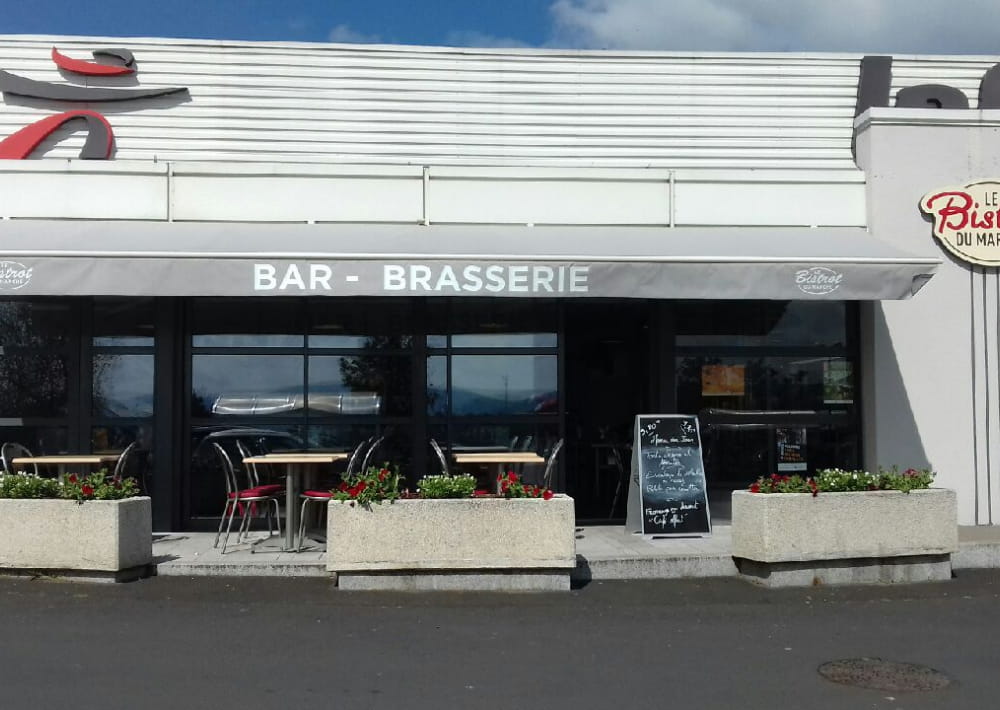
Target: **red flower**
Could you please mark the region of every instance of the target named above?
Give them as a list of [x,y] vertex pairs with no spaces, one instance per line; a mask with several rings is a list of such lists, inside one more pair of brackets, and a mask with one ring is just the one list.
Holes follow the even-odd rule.
[[79,479],[78,478],[76,474],[70,474],[67,479],[69,483],[73,484],[77,483]]
[[760,491],[760,486],[758,483],[754,483],[750,486],[749,491],[753,493],[759,493]]
[[383,470],[379,472],[378,477],[379,481],[384,481],[389,473],[384,469]]
[[82,495],[87,496],[92,496],[94,493],[94,488],[88,484],[84,484],[81,488]]
[[552,499],[554,495],[552,491],[548,489],[545,489],[543,495],[544,500],[548,500]]
[[518,477],[516,473],[512,471],[510,471],[507,475],[507,479],[512,482],[516,482],[518,479]]

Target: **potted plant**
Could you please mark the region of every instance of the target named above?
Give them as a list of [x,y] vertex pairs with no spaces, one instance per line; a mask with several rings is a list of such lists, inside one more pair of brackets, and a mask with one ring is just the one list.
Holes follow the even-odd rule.
[[471,475],[425,477],[413,495],[398,490],[398,477],[389,468],[374,468],[344,481],[329,504],[327,544],[327,569],[337,574],[338,586],[347,589],[463,589],[540,590],[569,589],[571,571],[576,566],[574,500],[541,487],[526,484],[513,473],[504,474],[500,483],[501,494],[475,495],[475,480]]
[[773,475],[759,479],[747,490],[732,492],[732,552],[742,576],[765,586],[800,586],[826,583],[905,582],[949,579],[951,575],[951,553],[957,550],[957,504],[954,490],[930,487],[935,474],[926,470],[880,470],[876,473],[827,469],[811,477]]
[[109,577],[119,582],[145,575],[152,560],[152,531],[150,498],[138,496],[138,487],[134,479],[109,478],[103,471],[87,475],[70,474],[62,480],[43,478],[33,474],[19,473],[0,475],[0,569],[74,575],[83,578]]

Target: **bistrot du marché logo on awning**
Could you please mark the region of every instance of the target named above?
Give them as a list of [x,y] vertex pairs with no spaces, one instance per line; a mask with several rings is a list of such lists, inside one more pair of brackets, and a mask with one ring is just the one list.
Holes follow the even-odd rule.
[[28,284],[32,276],[33,268],[25,265],[19,262],[9,261],[0,261],[0,290],[17,290]]
[[799,289],[803,292],[810,295],[828,295],[837,290],[843,282],[845,274],[826,267],[816,266],[796,271],[795,282]]

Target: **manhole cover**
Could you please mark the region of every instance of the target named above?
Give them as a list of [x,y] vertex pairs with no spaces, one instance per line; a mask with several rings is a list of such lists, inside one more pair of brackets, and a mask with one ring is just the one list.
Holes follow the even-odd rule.
[[831,681],[876,690],[901,692],[910,691],[931,691],[943,689],[949,685],[951,681],[946,675],[929,667],[910,663],[895,662],[876,658],[858,658],[828,662],[818,668],[819,674]]

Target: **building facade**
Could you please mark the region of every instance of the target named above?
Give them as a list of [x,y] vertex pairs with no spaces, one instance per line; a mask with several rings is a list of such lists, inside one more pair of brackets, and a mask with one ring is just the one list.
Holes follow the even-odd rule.
[[1000,487],[997,267],[966,262],[941,246],[920,203],[927,193],[997,177],[998,146],[990,69],[1000,58],[832,55],[619,53],[55,37],[0,37],[0,235],[0,437],[45,452],[119,450],[136,440],[144,453],[138,472],[153,498],[157,529],[210,526],[223,497],[221,475],[198,456],[206,434],[236,427],[283,433],[306,448],[349,448],[369,435],[385,436],[383,456],[399,464],[410,481],[433,469],[429,439],[453,448],[508,446],[545,452],[558,438],[567,442],[556,484],[574,496],[580,519],[623,518],[620,455],[636,413],[699,414],[709,487],[722,493],[770,472],[809,472],[823,467],[931,466],[941,484],[958,489],[961,523],[991,524]]

